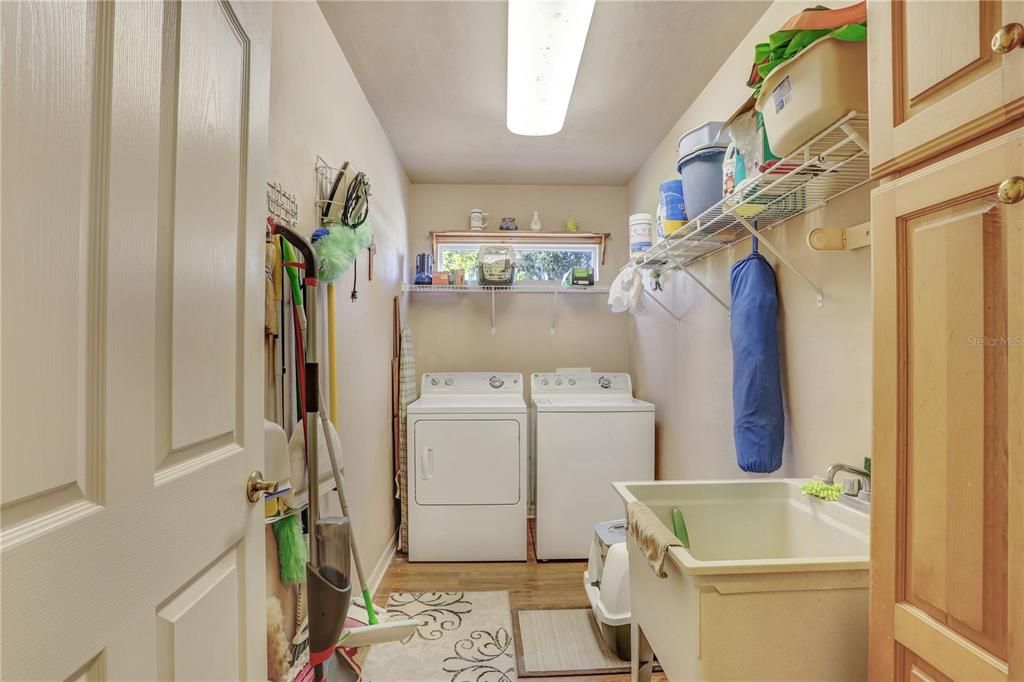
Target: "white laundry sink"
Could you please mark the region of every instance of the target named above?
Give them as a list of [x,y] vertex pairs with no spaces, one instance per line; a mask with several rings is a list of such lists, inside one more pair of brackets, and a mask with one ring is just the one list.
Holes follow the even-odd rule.
[[727,481],[676,481],[617,483],[613,486],[626,504],[635,500],[647,505],[670,530],[672,507],[680,508],[687,525],[691,548],[670,548],[666,579],[657,578],[630,538],[626,543],[629,551],[634,667],[641,665],[639,637],[645,636],[671,680],[862,680],[866,678],[869,545],[870,517],[866,512],[838,502],[828,502],[800,494],[801,480],[775,479]]

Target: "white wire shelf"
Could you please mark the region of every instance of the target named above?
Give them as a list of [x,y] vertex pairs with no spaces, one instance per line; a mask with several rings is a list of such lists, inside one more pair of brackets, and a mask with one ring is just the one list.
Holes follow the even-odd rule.
[[824,205],[829,201],[869,182],[868,129],[868,116],[851,112],[797,151],[687,223],[679,232],[674,233],[643,253],[635,262],[642,267],[674,266],[684,267],[704,258],[755,232],[769,228],[791,218]]
[[402,292],[446,293],[497,293],[508,292],[512,293],[543,294],[563,293],[574,294],[609,294],[609,285],[550,285],[516,284],[500,286],[462,285],[419,285],[403,283]]

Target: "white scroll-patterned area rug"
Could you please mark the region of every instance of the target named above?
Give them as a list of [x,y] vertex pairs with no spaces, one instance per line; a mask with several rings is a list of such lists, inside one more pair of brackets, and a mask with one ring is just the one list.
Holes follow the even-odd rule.
[[513,637],[508,592],[456,592],[392,593],[386,603],[389,618],[417,618],[425,622],[415,634],[405,640],[372,647],[363,663],[362,679],[368,682],[512,682],[516,680],[516,651]]

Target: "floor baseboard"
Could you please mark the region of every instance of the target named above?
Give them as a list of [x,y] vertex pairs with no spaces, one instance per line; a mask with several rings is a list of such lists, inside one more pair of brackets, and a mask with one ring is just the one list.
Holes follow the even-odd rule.
[[399,530],[396,529],[374,567],[373,570],[368,578],[370,594],[375,598],[376,592],[382,581],[396,554],[398,544]]

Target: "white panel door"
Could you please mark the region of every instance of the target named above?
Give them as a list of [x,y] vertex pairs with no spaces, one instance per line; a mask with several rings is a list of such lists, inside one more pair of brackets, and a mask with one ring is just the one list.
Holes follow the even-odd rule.
[[263,215],[269,85],[270,5],[219,2],[158,3],[10,2],[2,4],[2,197],[0,369],[0,466],[0,525],[3,679],[266,679],[263,506],[250,504],[243,493],[246,476],[263,465],[261,422]]
[[514,505],[520,501],[520,462],[521,454],[519,422],[511,419],[487,419],[483,420],[421,420],[414,424],[414,497],[418,505]]

